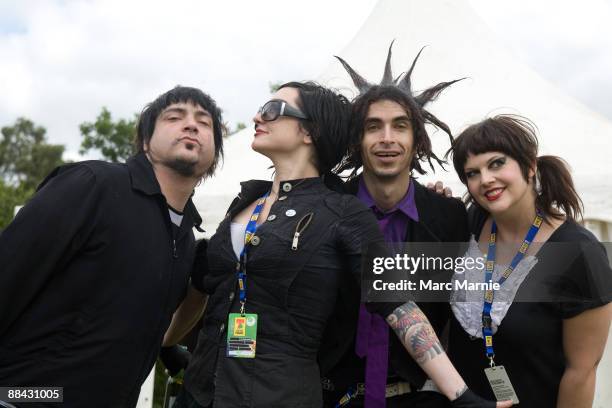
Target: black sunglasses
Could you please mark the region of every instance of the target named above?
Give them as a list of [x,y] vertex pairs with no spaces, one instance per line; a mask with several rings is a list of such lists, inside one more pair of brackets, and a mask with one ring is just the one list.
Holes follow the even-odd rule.
[[280,100],[271,100],[264,104],[258,111],[264,121],[272,121],[276,120],[280,116],[284,116],[307,120],[308,118],[305,114],[298,109],[293,107],[289,105],[284,101]]

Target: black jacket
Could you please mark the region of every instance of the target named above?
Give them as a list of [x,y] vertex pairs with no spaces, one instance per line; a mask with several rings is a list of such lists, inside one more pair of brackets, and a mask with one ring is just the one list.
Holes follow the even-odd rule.
[[141,154],[122,164],[89,161],[62,166],[49,175],[30,202],[22,209],[0,237],[0,386],[64,386],[64,407],[127,407],[135,405],[142,384],[155,362],[163,335],[176,308],[185,293],[193,260],[194,246],[193,226],[202,222],[192,202],[188,201],[181,229],[174,239],[166,202],[147,157]]
[[[247,295],[246,313],[258,313],[257,355],[252,359],[229,358],[225,356],[228,313],[239,311],[236,272],[237,258],[231,245],[230,224],[233,217],[270,189],[272,183],[257,181],[242,183],[242,191],[230,207],[228,214],[208,244],[208,275],[204,277],[203,288],[210,296],[197,346],[185,375],[185,387],[204,407],[212,401],[215,408],[242,406],[271,408],[278,407],[317,407],[321,405],[320,377],[316,357],[326,323],[334,308],[339,287],[346,283],[357,285],[360,278],[362,245],[371,241],[382,242],[382,237],[372,213],[354,196],[339,194],[328,189],[319,177],[281,182],[279,199],[272,205],[267,221],[257,229],[258,244],[250,246],[247,263]],[[301,219],[312,213],[310,224],[300,235],[297,250],[291,250],[294,232]]]
[[[357,357],[354,351],[354,340],[357,323],[357,311],[359,307],[359,292],[343,285],[333,317],[326,330],[325,339],[319,355],[322,374],[326,379],[330,380],[336,394],[343,395],[347,387],[364,380],[364,361]],[[419,216],[419,222],[409,221],[405,239],[414,242],[466,242],[469,238],[465,205],[456,199],[445,197],[429,190],[414,180],[415,192],[415,202]],[[394,333],[389,334],[389,365],[398,375],[418,388],[422,386],[427,377],[418,365],[410,356]],[[450,316],[450,310],[447,304],[435,303],[416,303],[428,317],[439,337]],[[359,176],[346,184],[347,193],[357,194],[359,183]],[[346,319],[351,315],[354,319]]]

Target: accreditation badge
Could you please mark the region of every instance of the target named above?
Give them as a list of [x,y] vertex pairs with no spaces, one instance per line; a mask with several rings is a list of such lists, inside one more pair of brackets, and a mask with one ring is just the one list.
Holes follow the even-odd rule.
[[494,394],[498,402],[499,401],[512,400],[513,404],[518,404],[519,400],[510,381],[504,366],[499,365],[494,367],[486,368],[484,371]]
[[244,358],[255,358],[256,350],[256,346],[257,324],[258,318],[257,314],[245,313],[247,314],[234,313],[230,313],[228,320],[227,345],[227,357]]

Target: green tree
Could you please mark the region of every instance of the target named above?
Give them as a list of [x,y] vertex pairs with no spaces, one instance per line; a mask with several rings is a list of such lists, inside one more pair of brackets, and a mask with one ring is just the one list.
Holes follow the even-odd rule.
[[62,157],[64,150],[64,146],[47,144],[45,136],[46,128],[36,125],[30,120],[22,117],[17,119],[13,126],[6,126],[1,129],[2,137],[0,141],[0,176],[7,185],[20,186],[30,189],[34,189],[50,171],[63,163]]
[[0,178],[0,231],[6,227],[11,221],[14,215],[15,207],[23,205],[30,198],[33,193],[33,190],[25,188],[21,186],[12,186],[7,184],[2,180]]
[[64,150],[64,145],[46,144],[46,131],[44,127],[35,125],[31,120],[22,117],[17,119],[13,125],[2,127],[0,143],[0,230],[12,220],[15,206],[24,204],[31,196],[40,182],[56,167],[64,163],[62,157]]
[[79,127],[82,137],[83,137],[79,153],[83,154],[93,149],[100,152],[104,160],[115,162],[125,162],[128,158],[134,154],[133,141],[138,115],[134,115],[133,119],[129,120],[123,119],[114,122],[111,114],[106,107],[103,107],[95,122],[83,122]]

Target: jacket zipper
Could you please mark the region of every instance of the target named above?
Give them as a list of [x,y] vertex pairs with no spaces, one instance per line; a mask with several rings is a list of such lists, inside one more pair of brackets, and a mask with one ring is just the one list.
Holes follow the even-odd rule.
[[300,236],[309,225],[312,220],[314,213],[310,212],[303,216],[298,222],[295,229],[293,238],[292,243],[291,249],[295,251],[298,249],[298,244]]

